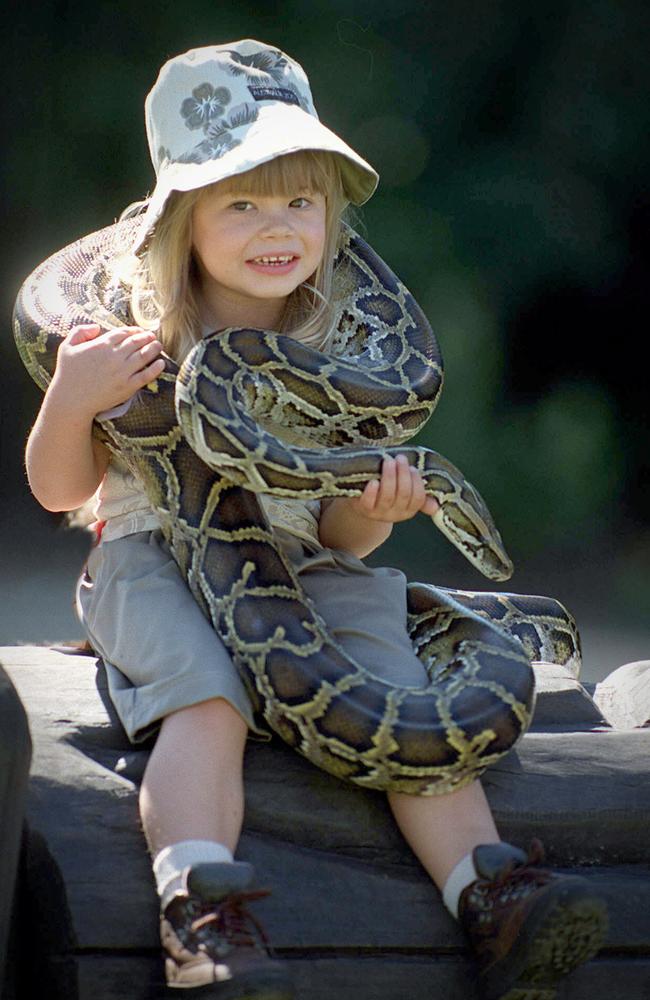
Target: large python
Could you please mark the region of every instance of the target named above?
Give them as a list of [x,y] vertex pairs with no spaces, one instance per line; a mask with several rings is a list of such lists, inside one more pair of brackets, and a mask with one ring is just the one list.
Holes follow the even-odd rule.
[[[226,329],[208,337],[193,350],[180,368],[168,357],[163,375],[139,393],[126,412],[96,422],[96,433],[141,478],[181,572],[196,599],[233,656],[255,706],[275,732],[318,767],[366,787],[433,795],[462,787],[508,751],[527,728],[535,702],[531,659],[578,664],[578,641],[574,623],[563,607],[551,599],[453,591],[422,584],[409,584],[408,632],[429,678],[420,689],[399,687],[372,676],[372,665],[353,662],[330,635],[281,550],[255,496],[259,492],[316,498],[359,495],[386,455],[404,452],[441,505],[434,522],[474,565],[492,580],[507,580],[513,569],[484,501],[453,465],[430,449],[402,446],[431,415],[442,385],[439,348],[427,320],[405,287],[358,235],[344,227],[336,262],[333,300],[336,312],[336,338],[332,355],[324,355],[285,336],[263,331]],[[73,325],[91,320],[107,326],[131,323],[127,292],[111,272],[111,261],[131,243],[138,220],[126,220],[83,239],[52,256],[25,281],[15,305],[14,328],[19,351],[30,374],[44,390],[54,370],[58,345]]]

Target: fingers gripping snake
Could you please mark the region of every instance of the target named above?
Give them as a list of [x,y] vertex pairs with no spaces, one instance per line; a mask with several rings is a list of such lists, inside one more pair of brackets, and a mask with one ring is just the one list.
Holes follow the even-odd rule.
[[[220,331],[199,342],[180,367],[167,357],[163,374],[138,394],[124,414],[95,422],[95,432],[140,477],[187,585],[231,653],[255,707],[275,732],[320,768],[363,786],[422,794],[444,793],[468,783],[509,750],[528,726],[535,698],[531,658],[577,663],[578,640],[573,621],[563,607],[551,599],[451,591],[422,584],[408,585],[408,629],[429,680],[420,688],[403,688],[374,677],[371,664],[354,663],[331,637],[275,537],[254,494],[312,498],[359,495],[386,456],[404,452],[441,506],[434,522],[473,564],[492,580],[507,580],[513,569],[483,499],[450,462],[427,448],[402,446],[432,414],[443,380],[438,344],[425,317],[401,282],[363,241],[346,226],[340,240],[334,283],[336,335],[333,355],[323,354],[274,332],[239,329]],[[73,325],[91,321],[108,326],[131,324],[126,290],[111,274],[110,262],[131,243],[137,220],[126,220],[76,242],[48,259],[24,282],[15,307],[14,330],[21,357],[34,380],[45,389],[55,368],[58,346]]]

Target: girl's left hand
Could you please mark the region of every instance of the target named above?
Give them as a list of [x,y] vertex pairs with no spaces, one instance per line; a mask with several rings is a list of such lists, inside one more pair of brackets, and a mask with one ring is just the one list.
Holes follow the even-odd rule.
[[420,512],[433,516],[439,508],[437,501],[432,497],[426,495],[424,482],[417,470],[411,467],[405,455],[399,454],[396,459],[386,458],[382,464],[381,476],[380,480],[371,480],[366,486],[361,496],[351,501],[351,505],[369,519],[393,523],[410,519]]

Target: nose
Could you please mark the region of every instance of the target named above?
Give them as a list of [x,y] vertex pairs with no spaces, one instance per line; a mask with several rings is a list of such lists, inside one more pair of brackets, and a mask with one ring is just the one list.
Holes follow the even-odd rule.
[[273,238],[290,234],[294,231],[290,213],[288,206],[281,206],[283,207],[269,208],[264,212],[264,216],[260,225],[260,233],[265,237]]

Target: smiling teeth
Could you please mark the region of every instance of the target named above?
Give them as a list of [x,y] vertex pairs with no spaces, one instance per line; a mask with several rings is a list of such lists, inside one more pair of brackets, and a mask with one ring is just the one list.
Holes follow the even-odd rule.
[[254,258],[254,262],[266,264],[267,263],[287,263],[294,259],[294,254],[289,256],[266,256],[262,257]]

